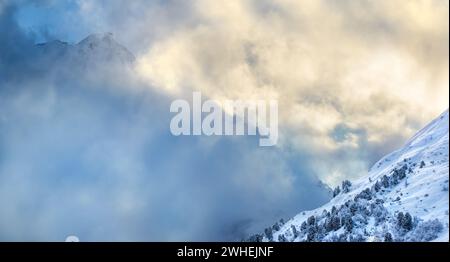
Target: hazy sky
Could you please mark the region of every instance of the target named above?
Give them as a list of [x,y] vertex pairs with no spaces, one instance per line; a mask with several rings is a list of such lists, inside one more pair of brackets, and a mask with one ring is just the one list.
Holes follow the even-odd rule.
[[[322,190],[313,188],[318,178],[331,186],[363,175],[375,161],[401,145],[422,126],[448,108],[449,4],[446,0],[423,1],[267,0],[218,1],[70,0],[16,1],[0,0],[0,207],[0,236],[6,239],[62,239],[68,234],[79,234],[87,239],[136,240],[232,239],[247,233],[245,228],[256,228],[281,216],[291,215],[305,208],[311,208],[327,199]],[[280,140],[277,148],[259,149],[253,138],[173,138],[168,129],[170,119],[169,104],[174,99],[191,97],[193,91],[201,91],[204,96],[215,99],[279,99]],[[92,33],[112,32],[116,40],[135,54],[136,62],[126,75],[97,72],[98,80],[91,82],[73,72],[60,75],[51,62],[35,69],[33,44],[57,39],[75,43]]]

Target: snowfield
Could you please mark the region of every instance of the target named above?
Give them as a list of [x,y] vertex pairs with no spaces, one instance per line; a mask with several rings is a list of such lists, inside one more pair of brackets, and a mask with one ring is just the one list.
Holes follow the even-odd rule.
[[302,212],[287,222],[281,221],[266,229],[264,233],[252,236],[247,240],[252,241],[373,241],[449,241],[449,161],[448,157],[449,147],[449,114],[447,110],[415,135],[406,143],[404,147],[386,156],[380,160],[369,170],[368,175],[356,181],[345,181],[333,191],[334,198],[326,204],[314,210]]

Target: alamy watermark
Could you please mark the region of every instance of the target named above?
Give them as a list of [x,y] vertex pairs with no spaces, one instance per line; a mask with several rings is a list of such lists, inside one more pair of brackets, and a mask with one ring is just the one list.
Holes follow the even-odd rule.
[[259,136],[259,146],[271,146],[276,145],[278,138],[278,102],[275,100],[245,100],[227,100],[223,101],[211,100],[202,101],[202,97],[200,92],[194,92],[192,100],[192,108],[187,100],[179,99],[172,102],[170,108],[170,112],[175,113],[170,123],[170,130],[172,134],[176,136],[185,135],[204,135],[208,136],[215,135],[222,136],[240,135]]

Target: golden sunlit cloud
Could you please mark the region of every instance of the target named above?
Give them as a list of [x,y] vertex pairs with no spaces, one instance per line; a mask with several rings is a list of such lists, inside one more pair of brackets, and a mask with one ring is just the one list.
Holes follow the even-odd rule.
[[[387,137],[408,137],[425,123],[446,109],[448,104],[448,1],[350,1],[274,1],[201,1],[193,1],[192,8],[198,23],[175,30],[151,45],[138,60],[137,72],[154,86],[175,97],[188,95],[195,89],[212,98],[279,98],[280,138],[284,143],[312,147],[319,151],[329,153],[345,147],[358,148],[360,138],[371,144],[383,143]],[[334,139],[331,135],[341,123],[350,129],[343,141]],[[351,130],[365,130],[361,134]]]

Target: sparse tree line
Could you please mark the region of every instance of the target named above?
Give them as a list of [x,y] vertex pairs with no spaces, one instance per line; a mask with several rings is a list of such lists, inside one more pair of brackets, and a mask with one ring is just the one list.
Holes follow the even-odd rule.
[[[371,237],[376,237],[371,241],[383,241],[387,242],[398,241],[428,241],[436,238],[438,233],[443,229],[442,223],[437,220],[425,221],[421,221],[407,212],[406,213],[400,212],[392,215],[384,206],[384,199],[377,198],[377,194],[382,194],[390,188],[398,184],[407,177],[407,173],[413,173],[412,169],[405,163],[400,168],[396,168],[388,175],[384,175],[373,184],[370,188],[366,188],[354,196],[354,198],[337,207],[334,205],[330,211],[325,209],[320,215],[313,215],[307,218],[300,226],[290,225],[289,228],[283,228],[285,224],[283,220],[276,223],[271,227],[265,229],[263,234],[255,234],[247,240],[251,242],[270,241],[288,242],[287,241],[325,242],[366,241]],[[352,184],[346,179],[342,184],[333,190],[333,198],[340,194],[350,192]],[[370,223],[374,223],[375,227],[381,229],[381,232],[367,232],[367,226]],[[420,168],[423,168],[424,164],[420,163]]]

